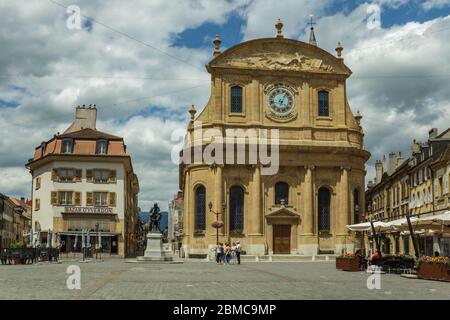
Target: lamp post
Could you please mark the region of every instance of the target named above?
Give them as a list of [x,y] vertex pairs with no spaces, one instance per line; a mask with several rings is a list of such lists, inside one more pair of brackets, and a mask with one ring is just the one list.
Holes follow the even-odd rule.
[[220,214],[224,213],[226,206],[226,205],[224,202],[222,205],[222,212],[217,212],[212,210],[213,205],[212,202],[209,202],[208,206],[210,212],[216,215],[216,220],[213,224],[213,227],[216,228],[216,245],[220,244],[219,243],[219,229],[222,225],[223,227],[223,222],[221,223],[218,219],[219,214]]

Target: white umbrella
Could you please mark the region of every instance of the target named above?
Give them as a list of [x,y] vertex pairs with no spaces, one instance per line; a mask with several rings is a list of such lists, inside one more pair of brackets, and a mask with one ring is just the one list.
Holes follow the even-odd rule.
[[[352,231],[359,231],[357,232],[366,231],[370,231],[371,229],[371,223],[369,222],[365,222],[363,223],[355,224],[346,226],[347,228],[348,229]],[[376,221],[373,223],[376,230],[376,231],[380,231],[380,229],[386,227],[386,223],[380,221]]]
[[90,234],[90,230],[87,230],[87,238],[86,243],[87,241],[86,247],[89,248],[91,247]]
[[99,230],[98,235],[98,249],[100,250],[102,248],[101,239],[101,233]]
[[[419,227],[440,227],[442,228],[450,226],[450,211],[448,211],[442,214],[427,216],[419,218],[414,218],[414,220],[413,221],[411,217],[411,223],[414,228]],[[406,222],[402,224],[402,227],[407,226]]]
[[48,230],[47,239],[47,248],[51,248],[52,246],[52,232],[49,228]]
[[31,227],[29,235],[29,242],[32,247],[33,244],[33,234],[34,236],[33,231],[33,230]]
[[84,249],[86,247],[85,242],[86,241],[85,238],[86,238],[85,235],[85,231],[86,230],[82,229],[81,239],[82,243],[82,248]]
[[74,251],[76,251],[77,244],[78,240],[78,234],[76,234],[75,237],[73,247]]
[[61,247],[61,235],[58,233],[56,233],[56,245],[57,249],[60,249]]
[[37,232],[36,247],[39,248],[40,248],[41,244],[41,230],[40,225]]

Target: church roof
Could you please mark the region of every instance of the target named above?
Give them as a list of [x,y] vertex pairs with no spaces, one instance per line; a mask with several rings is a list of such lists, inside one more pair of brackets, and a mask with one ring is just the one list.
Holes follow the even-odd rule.
[[219,68],[254,69],[260,70],[302,72],[315,73],[343,74],[348,77],[353,72],[343,63],[343,59],[334,56],[328,52],[314,45],[300,41],[281,37],[275,38],[264,38],[252,40],[240,43],[215,56],[206,67],[210,73],[212,69]]

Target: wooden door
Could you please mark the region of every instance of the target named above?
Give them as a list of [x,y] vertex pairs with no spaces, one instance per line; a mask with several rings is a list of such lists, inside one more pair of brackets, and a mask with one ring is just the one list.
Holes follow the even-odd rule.
[[274,251],[273,249],[274,254],[290,254],[290,246],[291,226],[289,225],[273,225],[273,237]]

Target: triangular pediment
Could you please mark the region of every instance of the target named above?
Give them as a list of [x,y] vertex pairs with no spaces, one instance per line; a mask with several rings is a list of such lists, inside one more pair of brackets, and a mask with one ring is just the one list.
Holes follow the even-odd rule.
[[296,218],[296,219],[300,218],[300,215],[298,213],[291,209],[287,207],[283,207],[283,205],[281,208],[274,211],[266,215],[267,218]]
[[334,73],[351,75],[351,71],[346,67],[344,63],[326,51],[314,46],[296,40],[267,38],[269,39],[259,39],[245,42],[227,50],[211,61],[209,65],[210,68],[227,68],[250,69],[282,71],[305,72]]

